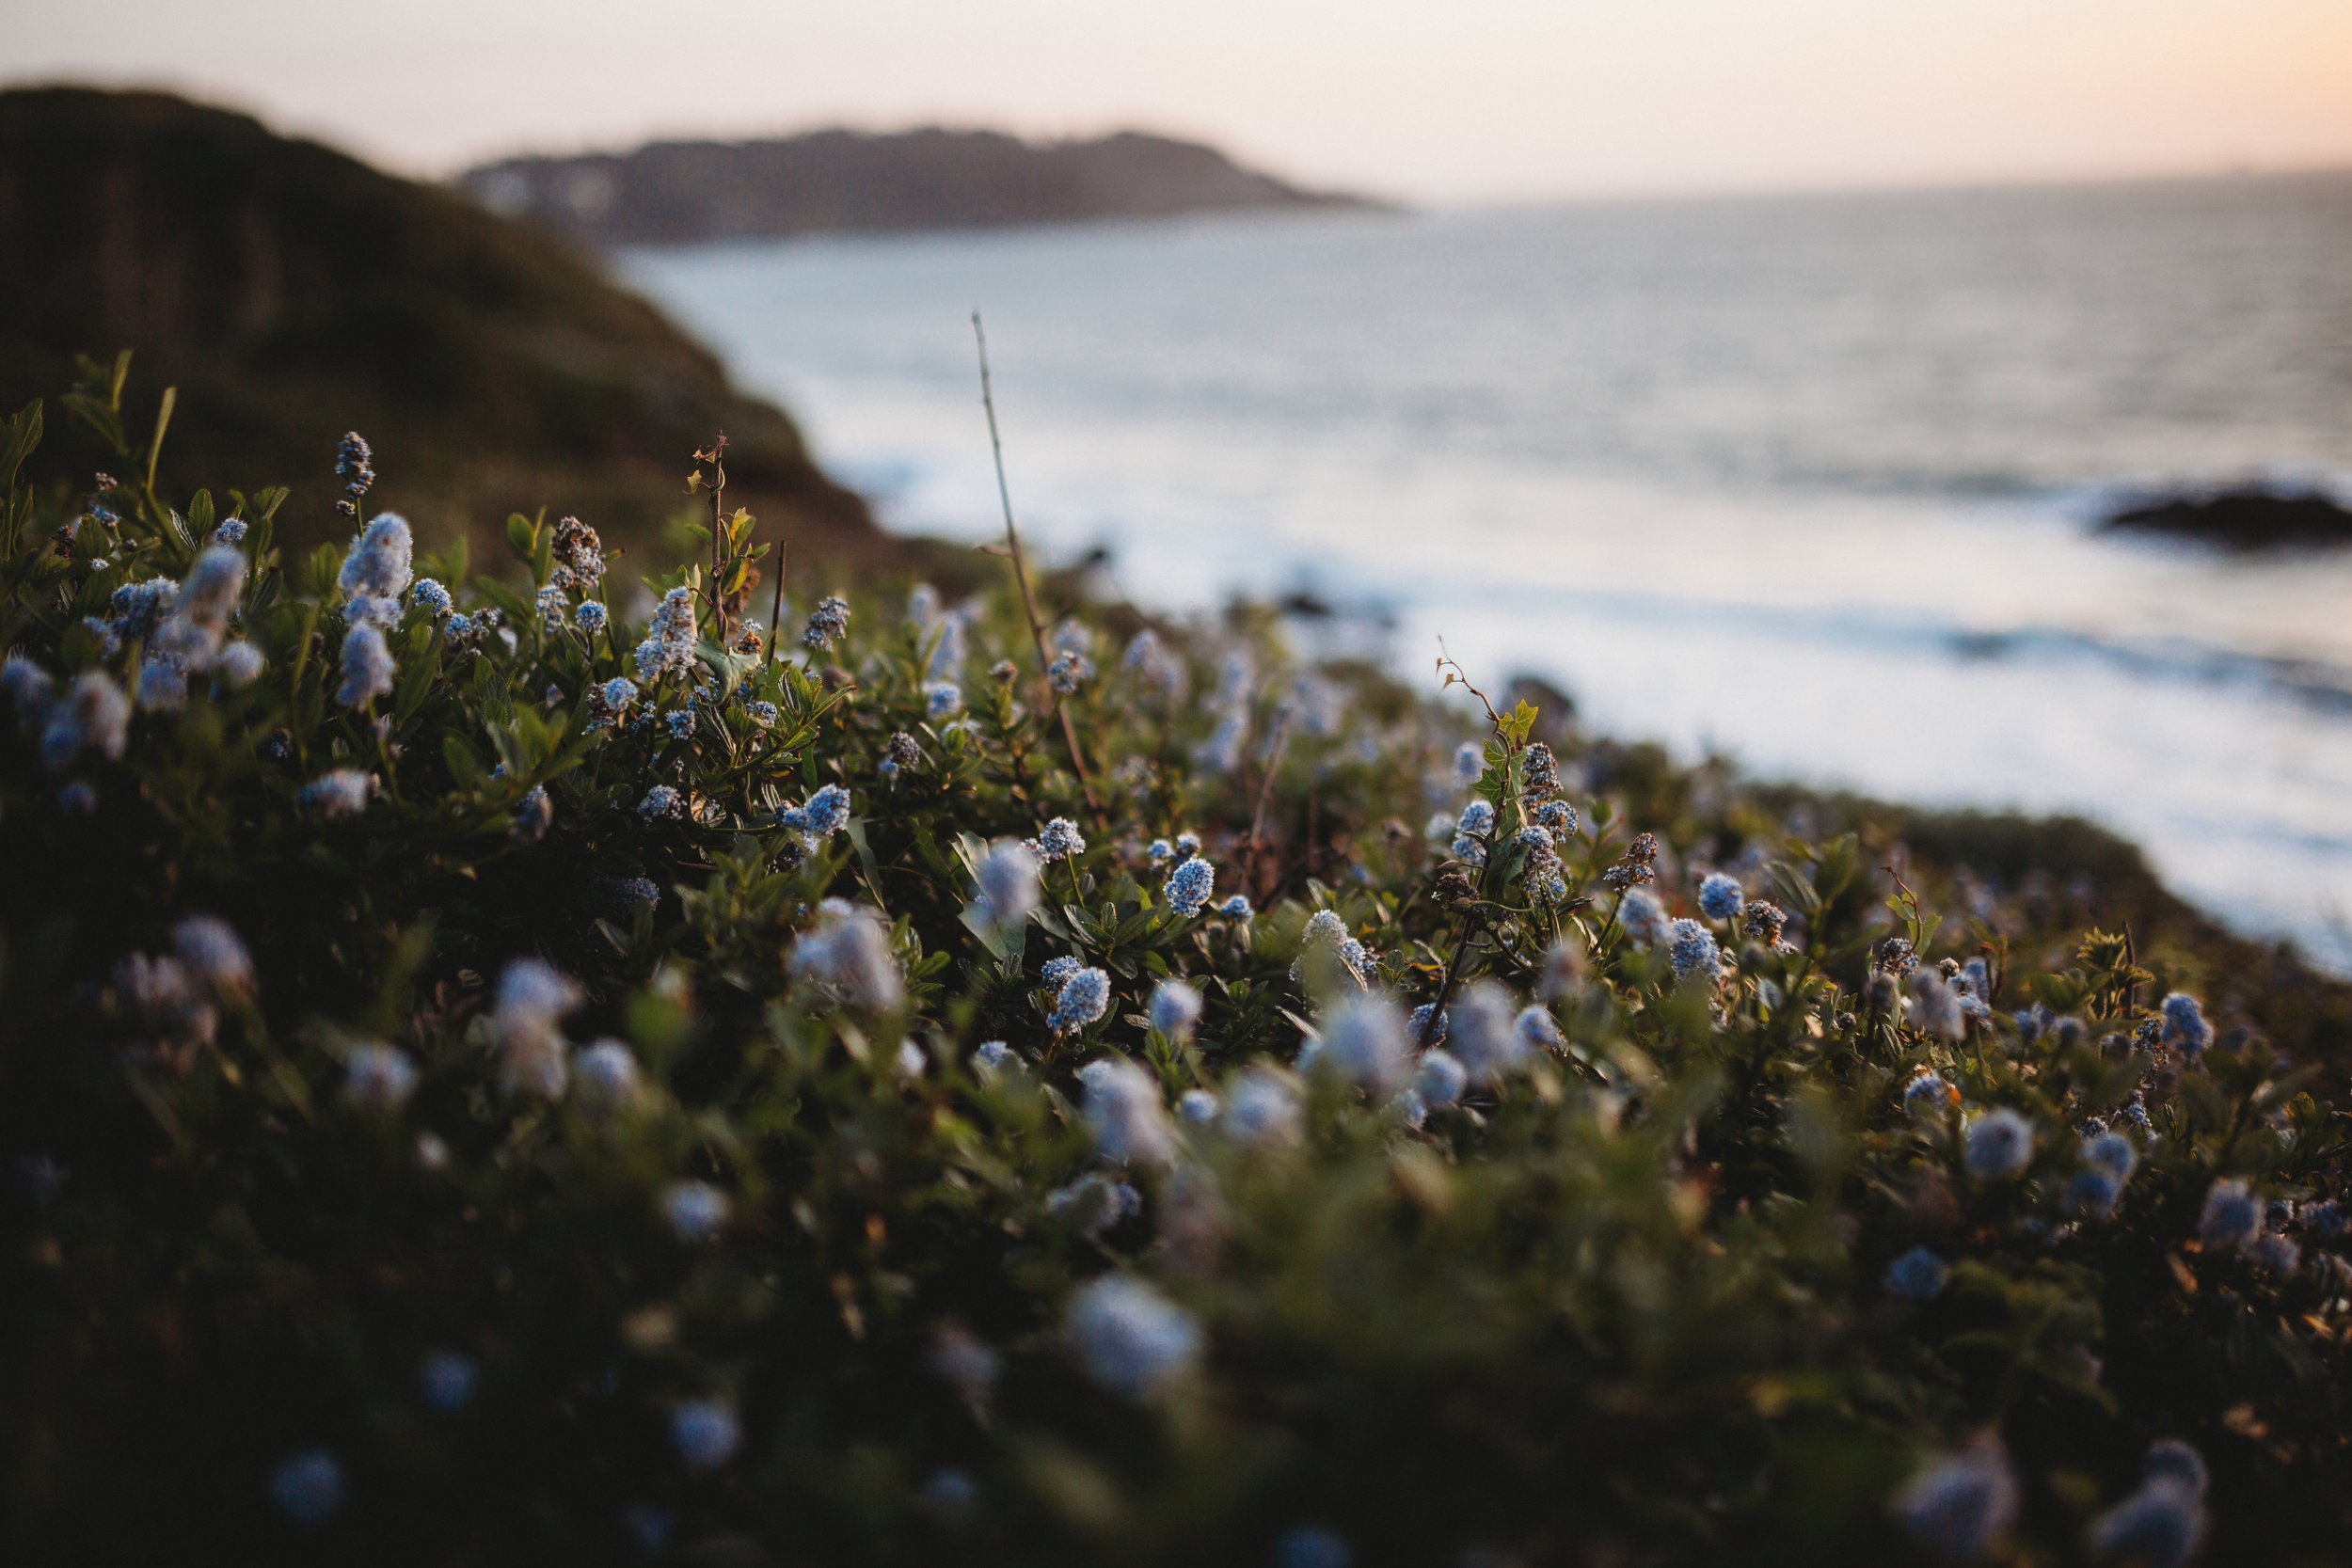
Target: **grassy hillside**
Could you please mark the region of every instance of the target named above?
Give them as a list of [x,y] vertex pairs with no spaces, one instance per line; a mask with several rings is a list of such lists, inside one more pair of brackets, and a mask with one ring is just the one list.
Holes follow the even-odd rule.
[[[280,529],[296,545],[348,534],[331,515],[335,443],[357,427],[375,445],[379,506],[406,512],[430,537],[466,528],[481,546],[494,544],[510,509],[578,513],[612,539],[648,538],[651,526],[686,501],[682,456],[723,430],[733,495],[818,553],[887,553],[862,502],[820,474],[785,414],[733,388],[717,358],[566,247],[437,188],[389,177],[322,145],[278,136],[250,119],[161,95],[58,88],[0,93],[0,405],[12,409],[70,381],[74,356],[135,350],[129,405],[150,411],[167,385],[181,396],[162,458],[162,477],[246,487],[292,485]],[[35,477],[87,483],[100,449],[62,438],[46,447]]]

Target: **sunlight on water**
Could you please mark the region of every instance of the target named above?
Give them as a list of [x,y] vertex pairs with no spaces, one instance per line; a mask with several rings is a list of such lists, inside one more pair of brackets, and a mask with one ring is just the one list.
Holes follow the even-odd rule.
[[779,245],[630,257],[632,278],[698,327],[754,386],[787,398],[833,469],[875,497],[894,526],[978,538],[996,526],[965,318],[987,309],[1016,498],[1040,541],[1065,553],[1106,544],[1127,593],[1171,609],[1301,586],[1389,621],[1385,651],[1405,671],[1423,669],[1438,637],[1480,669],[1536,671],[1568,689],[1598,729],[1730,753],[1753,769],[1918,800],[2083,812],[2142,842],[2171,885],[2248,930],[2290,935],[2336,969],[2352,962],[2352,557],[2230,560],[2199,548],[2093,538],[2087,524],[2122,486],[2269,474],[2342,484],[2352,450],[2352,180],[2329,178],[2025,192],[1583,207],[1390,219],[1299,219]]

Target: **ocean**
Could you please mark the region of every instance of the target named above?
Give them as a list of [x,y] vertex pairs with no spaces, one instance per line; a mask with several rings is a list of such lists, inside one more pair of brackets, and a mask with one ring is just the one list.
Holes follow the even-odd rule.
[[2099,535],[2092,526],[2122,496],[2256,478],[2352,490],[2352,173],[2062,187],[1590,203],[1390,214],[1325,214],[752,244],[624,256],[620,271],[796,414],[829,469],[869,494],[891,527],[980,540],[1000,530],[968,317],[985,312],[1012,492],[1027,539],[1057,557],[1104,546],[1115,582],[1137,601],[1178,611],[1237,594],[1311,594],[1347,611],[1335,633],[1418,678],[1443,646],[1495,687],[1522,671],[1562,687],[1593,730],[1732,757],[1747,770],[1919,801],[2080,813],[2140,843],[2169,887],[2247,933],[2289,938],[2327,968],[2352,974],[2352,551],[2236,559],[2200,546]]

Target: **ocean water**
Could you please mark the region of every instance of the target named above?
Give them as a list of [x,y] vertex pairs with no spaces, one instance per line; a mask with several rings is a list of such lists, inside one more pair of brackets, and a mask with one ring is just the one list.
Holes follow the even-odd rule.
[[1570,691],[1594,728],[1733,757],[1750,770],[1927,801],[2083,813],[2140,842],[2170,886],[2247,932],[2289,937],[2327,966],[2352,974],[2352,552],[2236,560],[2199,546],[2097,536],[2090,526],[2121,494],[2257,477],[2352,487],[2352,174],[2058,188],[1589,204],[1389,215],[1322,215],[749,245],[626,256],[622,270],[800,418],[825,464],[873,497],[892,526],[980,539],[999,530],[968,317],[985,311],[1013,496],[1028,537],[1060,555],[1104,546],[1126,593],[1168,609],[1305,589],[1351,610],[1348,626],[1407,674],[1429,670],[1439,642],[1482,676],[1536,673]]

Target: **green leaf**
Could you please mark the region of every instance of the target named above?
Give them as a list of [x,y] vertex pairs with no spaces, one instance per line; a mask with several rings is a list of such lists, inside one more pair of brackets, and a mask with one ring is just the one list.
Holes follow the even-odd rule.
[[330,543],[320,545],[311,555],[309,564],[309,588],[310,596],[321,601],[331,601],[338,594],[338,580],[343,559],[341,548]]
[[2146,1058],[2125,1060],[2105,1068],[2088,1100],[2090,1107],[2102,1110],[2122,1104],[2143,1078],[2152,1065]]
[[2254,1098],[2251,1109],[2256,1117],[2264,1116],[2291,1100],[2306,1085],[2315,1081],[2324,1069],[2315,1064],[2294,1070],[2264,1087]]
[[8,420],[4,432],[0,432],[0,490],[13,489],[22,465],[40,445],[43,430],[42,404],[37,399],[29,403]]
[[1815,890],[1822,905],[1832,902],[1851,884],[1857,869],[1860,844],[1856,835],[1850,832],[1839,837],[1822,849],[1814,880]]
[[505,535],[511,552],[519,562],[533,564],[536,555],[535,531],[531,520],[518,513],[510,515],[505,525]]
[[955,869],[941,851],[927,823],[918,818],[910,824],[917,850],[927,866],[953,888],[959,881]]
[[129,449],[119,414],[107,404],[85,392],[72,391],[61,395],[59,403],[96,436],[118,456],[128,456]]
[[861,865],[869,893],[877,908],[887,911],[888,907],[882,895],[878,863],[868,843],[864,818],[852,816],[844,830],[851,842]]
[[476,576],[472,583],[478,594],[497,607],[516,626],[528,626],[536,613],[530,603],[504,584],[485,576]]
[[520,778],[526,776],[529,770],[527,743],[515,724],[495,724],[488,727],[488,737],[508,778]]
[[521,749],[522,767],[509,770],[519,780],[534,777],[540,764],[553,753],[556,734],[535,709],[522,708],[516,712],[512,727]]
[[434,653],[435,631],[431,626],[418,626],[413,628],[400,664],[400,675],[394,692],[392,718],[395,727],[405,726],[426,696],[438,671],[438,661]]
[[999,962],[1009,963],[1020,954],[1025,940],[1025,925],[1000,928],[979,919],[975,906],[967,904],[959,915],[959,921]]
[[2026,977],[2027,992],[2037,1001],[2058,1012],[2071,1012],[2080,1005],[2083,993],[2081,987],[2064,976],[2038,972]]
[[1767,876],[1781,902],[1797,912],[1809,916],[1820,908],[1820,897],[1811,880],[1804,876],[1795,866],[1785,861],[1774,861],[1767,867]]
[[302,847],[301,857],[307,864],[339,879],[356,878],[357,870],[346,858],[322,841],[314,840]]
[[2176,1089],[2175,1101],[2190,1111],[2192,1121],[2204,1131],[2218,1131],[2228,1125],[2231,1119],[2229,1109],[2217,1091],[2202,1075],[2191,1072],[2181,1075]]
[[756,675],[761,662],[760,656],[731,654],[707,638],[697,643],[696,657],[716,673],[724,688],[731,692],[743,681]]
[[176,387],[167,387],[162,395],[159,409],[148,452],[145,481],[145,486],[151,498],[161,447],[176,404]]
[[442,745],[443,758],[453,776],[463,788],[473,789],[488,775],[488,769],[476,750],[463,736],[453,730],[444,734]]

